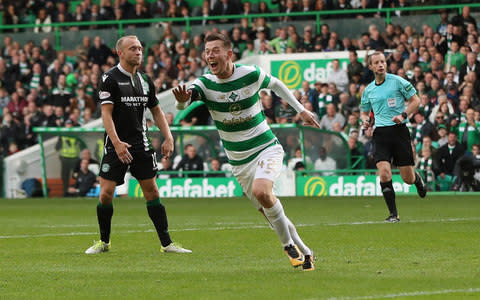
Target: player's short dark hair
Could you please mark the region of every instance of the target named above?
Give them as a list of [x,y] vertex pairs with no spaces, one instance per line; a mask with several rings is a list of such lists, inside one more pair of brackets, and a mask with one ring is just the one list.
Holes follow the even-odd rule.
[[218,33],[212,33],[214,34],[210,34],[205,37],[204,42],[205,43],[218,40],[222,41],[225,48],[230,49],[232,48],[232,45],[230,39],[226,36],[222,34]]

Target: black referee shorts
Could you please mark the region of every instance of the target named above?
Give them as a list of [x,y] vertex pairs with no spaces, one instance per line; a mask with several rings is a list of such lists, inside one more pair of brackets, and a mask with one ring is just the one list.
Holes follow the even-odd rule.
[[141,180],[153,178],[156,176],[158,168],[156,153],[152,150],[147,151],[137,152],[131,152],[133,159],[129,165],[122,163],[115,152],[110,152],[104,155],[102,159],[99,176],[105,179],[115,181],[119,185],[123,184],[126,171],[130,166],[130,172],[137,180]]
[[414,166],[414,160],[410,134],[408,129],[405,124],[398,124],[398,125],[383,127],[376,127],[373,134],[374,156],[376,164],[381,161],[386,161],[392,163],[397,166]]

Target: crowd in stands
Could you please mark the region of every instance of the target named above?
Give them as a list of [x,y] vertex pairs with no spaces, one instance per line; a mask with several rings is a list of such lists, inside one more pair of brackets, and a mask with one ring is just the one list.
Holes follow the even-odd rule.
[[[480,157],[478,151],[480,139],[480,40],[476,20],[470,15],[470,8],[466,5],[460,15],[441,10],[436,28],[425,25],[419,33],[408,25],[404,27],[391,23],[382,28],[371,25],[367,33],[358,32],[358,38],[341,37],[329,28],[327,19],[316,34],[311,26],[305,26],[301,32],[287,22],[305,17],[258,17],[249,22],[247,18],[237,20],[197,21],[198,26],[207,23],[231,23],[231,30],[208,29],[201,35],[192,36],[184,30],[179,36],[173,33],[171,24],[165,24],[164,34],[145,51],[145,62],[141,69],[153,79],[159,93],[195,78],[208,69],[201,57],[203,50],[203,36],[213,32],[220,32],[229,36],[233,42],[234,60],[249,56],[279,53],[346,51],[350,54],[346,68],[334,59],[326,82],[303,83],[301,89],[293,91],[298,100],[317,115],[322,129],[335,131],[344,137],[353,156],[364,158],[365,164],[361,167],[374,168],[372,157],[371,130],[361,130],[359,105],[362,91],[373,79],[373,74],[357,55],[357,50],[387,50],[388,71],[409,80],[415,87],[421,100],[420,109],[409,121],[419,168],[423,170],[428,181],[433,182],[435,178],[461,177],[469,162],[475,166]],[[21,45],[15,38],[15,33],[21,29],[7,29],[0,52],[0,153],[9,155],[37,143],[37,136],[31,131],[34,126],[64,126],[67,122],[75,126],[83,125],[100,116],[97,101],[99,77],[118,62],[115,51],[103,43],[101,36],[85,37],[71,57],[63,51],[56,51],[48,39],[43,39],[39,45],[31,41]],[[258,6],[247,2],[219,0],[205,2],[201,8],[192,8],[184,1],[139,1],[134,5],[125,0],[114,1],[104,0],[97,4],[84,0],[72,12],[68,1],[17,1],[11,4],[1,2],[4,24],[32,23],[43,24],[54,22],[141,19],[156,17],[182,17],[239,14],[270,13],[268,6],[262,1]],[[313,11],[327,9],[401,7],[429,1],[330,1],[272,1],[279,6],[279,12]],[[274,94],[262,92],[261,99],[269,123],[300,123],[300,118],[288,104]],[[335,161],[328,160],[330,148],[322,147],[315,157],[308,157],[311,166],[335,166]],[[185,125],[204,125],[212,122],[202,114],[183,123]],[[374,14],[348,15],[348,17],[381,17],[381,13]],[[285,21],[285,25],[272,29],[269,24],[274,21]],[[303,161],[289,164],[291,168],[302,168]],[[48,32],[52,27],[36,27],[35,31]],[[62,30],[81,30],[83,27],[64,27]],[[405,11],[397,11],[396,15],[405,15]],[[147,23],[132,26],[153,26]],[[210,163],[214,157],[203,158]],[[99,28],[93,24],[90,29]],[[454,188],[460,188],[460,181]]]

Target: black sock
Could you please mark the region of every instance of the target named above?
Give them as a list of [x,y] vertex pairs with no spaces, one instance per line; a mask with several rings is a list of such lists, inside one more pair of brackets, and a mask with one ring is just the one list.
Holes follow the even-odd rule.
[[395,193],[393,187],[391,179],[390,181],[386,182],[380,182],[381,187],[384,198],[391,215],[398,216],[395,199]]
[[111,224],[111,220],[113,215],[113,205],[111,204],[105,205],[98,202],[97,207],[97,217],[100,230],[100,240],[106,243],[109,243],[110,239]]
[[168,246],[172,241],[169,234],[168,229],[168,222],[165,207],[161,203],[159,198],[154,199],[154,200],[146,202],[148,214],[152,221],[156,229],[159,238],[163,247]]

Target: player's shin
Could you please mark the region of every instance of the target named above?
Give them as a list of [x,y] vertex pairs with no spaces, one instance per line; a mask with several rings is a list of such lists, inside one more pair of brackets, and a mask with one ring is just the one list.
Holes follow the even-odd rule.
[[146,202],[147,209],[149,216],[153,223],[157,232],[159,238],[163,247],[165,247],[172,243],[168,230],[168,222],[165,207],[161,203],[159,198]]
[[100,240],[106,243],[109,243],[110,239],[111,225],[111,221],[113,214],[113,207],[112,203],[108,204],[103,204],[100,202],[98,202],[96,210],[97,210],[97,216],[100,232]]
[[264,208],[265,215],[273,227],[273,228],[280,240],[283,246],[294,244],[292,238],[290,234],[288,223],[289,223],[287,218],[285,215],[281,202],[278,199],[275,204],[270,208]]
[[294,225],[288,217],[287,218],[288,224],[288,228],[291,236],[294,242],[299,248],[301,252],[305,255],[312,255],[312,253],[311,249],[306,246],[298,234],[296,229]]

